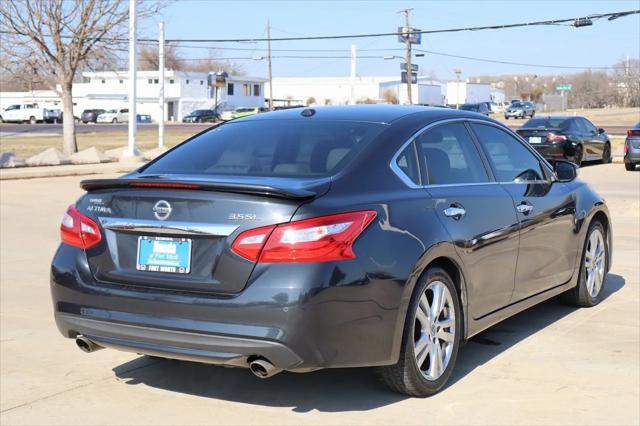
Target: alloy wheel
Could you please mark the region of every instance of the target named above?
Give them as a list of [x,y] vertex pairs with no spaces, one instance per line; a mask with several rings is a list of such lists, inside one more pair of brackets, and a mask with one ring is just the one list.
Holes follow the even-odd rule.
[[423,376],[428,380],[437,380],[445,371],[449,363],[454,348],[456,323],[453,299],[446,285],[440,281],[433,281],[426,288],[420,298],[415,317],[414,332],[414,352],[416,363]]
[[604,279],[605,271],[606,253],[604,239],[602,232],[596,227],[590,234],[585,253],[585,259],[584,263],[586,284],[587,291],[592,298],[595,298],[601,290]]

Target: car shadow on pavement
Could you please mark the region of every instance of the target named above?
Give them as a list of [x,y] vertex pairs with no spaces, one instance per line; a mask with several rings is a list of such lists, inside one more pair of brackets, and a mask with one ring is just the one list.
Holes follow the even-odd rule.
[[[314,410],[324,412],[365,411],[396,403],[408,397],[390,391],[377,381],[372,368],[329,369],[303,374],[284,372],[264,381],[251,375],[247,369],[218,367],[210,365],[190,362],[170,360],[142,356],[112,369],[119,379],[130,385],[144,384],[151,387],[180,393],[248,404],[276,407],[292,407],[293,411],[302,413]],[[502,322],[473,338],[462,347],[449,386],[458,381],[475,369],[529,336],[556,322],[577,309],[560,303],[554,298]],[[609,273],[604,299],[621,289],[625,283],[624,277]]]

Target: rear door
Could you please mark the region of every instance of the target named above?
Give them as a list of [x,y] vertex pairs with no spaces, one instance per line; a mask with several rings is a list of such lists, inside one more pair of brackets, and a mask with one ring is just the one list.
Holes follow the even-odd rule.
[[471,126],[475,134],[492,166],[493,172],[502,187],[508,191],[515,204],[520,227],[520,241],[516,272],[516,284],[512,301],[518,301],[537,293],[564,283],[572,277],[578,245],[573,222],[575,210],[575,200],[565,184],[553,181],[548,178],[549,174],[538,158],[520,141],[505,130],[489,124],[472,123]]
[[470,313],[476,319],[503,307],[509,303],[513,291],[518,245],[518,222],[512,200],[506,190],[491,179],[477,147],[463,121],[439,125],[427,130],[416,139],[427,182],[426,188],[434,201],[437,215],[449,234],[464,265]]
[[591,122],[584,118],[580,117],[576,119],[584,130],[584,140],[585,152],[588,159],[598,159],[602,158],[604,147],[604,140],[599,134],[597,129]]

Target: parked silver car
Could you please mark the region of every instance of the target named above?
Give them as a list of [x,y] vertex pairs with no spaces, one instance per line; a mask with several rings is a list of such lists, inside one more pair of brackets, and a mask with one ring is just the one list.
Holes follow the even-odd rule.
[[535,117],[535,107],[533,103],[529,102],[514,102],[508,107],[504,113],[505,119],[514,118],[518,118]]
[[628,130],[624,148],[624,161],[626,170],[631,171],[635,170],[636,166],[640,163],[640,121],[633,128]]

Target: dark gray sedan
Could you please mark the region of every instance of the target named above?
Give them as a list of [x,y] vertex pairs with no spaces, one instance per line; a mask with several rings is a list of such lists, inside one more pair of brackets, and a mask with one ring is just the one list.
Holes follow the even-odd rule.
[[439,108],[388,106],[347,106],[292,109],[240,118],[201,133],[135,171],[118,179],[97,179],[81,182],[86,193],[70,206],[61,223],[61,243],[51,264],[51,290],[56,323],[61,333],[87,352],[108,348],[175,359],[246,368],[262,379],[283,371],[306,372],[324,368],[375,366],[383,382],[395,391],[414,396],[428,396],[443,388],[452,374],[462,342],[502,320],[558,294],[567,302],[588,308],[601,302],[611,259],[611,223],[605,201],[585,183],[576,179],[576,165],[558,160],[554,168],[506,126],[475,113]]

